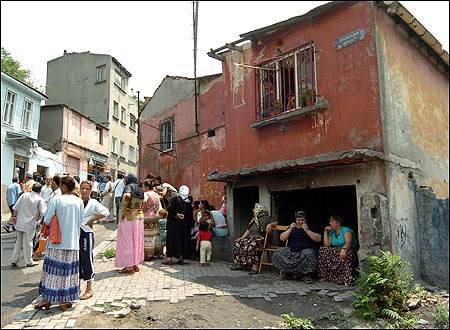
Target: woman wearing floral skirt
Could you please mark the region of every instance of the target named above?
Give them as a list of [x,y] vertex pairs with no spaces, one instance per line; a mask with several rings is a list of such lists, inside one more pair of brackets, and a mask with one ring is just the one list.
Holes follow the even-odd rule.
[[83,201],[72,194],[75,187],[75,180],[70,176],[65,176],[61,178],[61,189],[62,195],[53,199],[50,203],[44,217],[44,222],[49,226],[52,218],[56,214],[60,226],[61,240],[61,244],[55,244],[48,239],[42,274],[39,287],[39,292],[44,299],[34,307],[37,309],[49,309],[52,302],[59,302],[59,306],[63,311],[72,306],[72,301],[79,298],[79,246],[80,226],[82,221],[84,210]]
[[347,286],[353,285],[354,280],[352,275],[354,270],[358,265],[359,263],[357,254],[358,244],[356,237],[352,229],[342,226],[343,220],[337,215],[330,216],[330,226],[325,227],[324,238],[324,246],[320,247],[318,259],[319,267],[318,275],[321,281],[326,281]]

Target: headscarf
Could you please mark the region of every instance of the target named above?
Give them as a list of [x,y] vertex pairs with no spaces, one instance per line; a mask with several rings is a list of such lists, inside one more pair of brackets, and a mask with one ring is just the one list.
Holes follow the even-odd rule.
[[139,181],[135,174],[131,174],[133,173],[128,173],[125,177],[126,184],[124,188],[122,196],[127,193],[131,193],[131,195],[139,199],[144,199],[144,193],[142,189],[139,185]]
[[179,188],[179,195],[184,202],[186,202],[190,203],[190,200],[188,199],[189,193],[189,188],[186,186],[184,185]]
[[266,208],[262,205],[258,203],[255,203],[255,215],[250,222],[248,226],[249,229],[254,223],[255,223],[259,231],[262,232],[264,231],[260,224],[260,220],[264,215],[268,215],[268,212]]

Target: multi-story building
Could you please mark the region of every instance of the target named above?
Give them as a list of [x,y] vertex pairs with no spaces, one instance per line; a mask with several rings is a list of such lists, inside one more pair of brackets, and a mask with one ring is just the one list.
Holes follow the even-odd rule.
[[88,173],[109,172],[110,165],[108,158],[108,152],[109,148],[108,143],[109,130],[102,125],[98,124],[66,105],[63,104],[59,105],[47,105],[41,107],[41,119],[39,129],[39,139],[47,143],[48,150],[53,153],[61,153],[64,171],[73,176],[77,175],[82,180],[88,179]]
[[[17,175],[22,182],[27,171],[33,173],[39,171],[43,174],[48,174],[48,167],[41,166],[42,161],[38,164],[32,161],[38,153],[39,144],[43,145],[38,139],[38,132],[40,117],[40,112],[41,102],[49,98],[48,96],[13,77],[5,72],[1,71],[1,107],[2,111],[1,130],[1,185],[2,196],[6,196],[6,187],[12,183],[12,178]],[[2,212],[7,212],[6,198],[2,198]]]
[[69,107],[76,110],[99,125],[103,125],[109,128],[109,138],[106,142],[108,147],[109,168],[103,171],[99,168],[91,166],[88,175],[94,175],[98,176],[109,171],[114,177],[118,172],[127,173],[125,172],[137,173],[137,129],[138,109],[137,100],[128,94],[128,82],[131,75],[113,56],[102,54],[94,54],[89,52],[79,53],[70,53],[64,52],[64,55],[47,62],[47,92],[50,98],[45,105],[65,104]]
[[[343,216],[346,226],[353,228],[360,244],[359,256],[362,263],[381,249],[392,251],[411,264],[415,276],[448,288],[449,254],[449,129],[448,78],[449,56],[437,39],[397,1],[335,1],[316,8],[305,14],[240,35],[240,39],[213,50],[208,54],[222,62],[222,76],[206,84],[199,81],[200,90],[195,101],[194,83],[186,79],[166,79],[142,112],[141,120],[160,129],[149,130],[141,138],[141,160],[157,159],[150,171],[162,173],[175,187],[184,184],[192,172],[197,180],[190,181],[192,191],[207,199],[213,199],[218,189],[210,183],[227,184],[227,220],[232,239],[242,235],[248,225],[255,201],[265,205],[282,226],[291,224],[296,210],[307,210],[310,220],[322,229],[328,224],[330,214],[337,212]],[[140,170],[145,171],[150,162],[143,162]]]

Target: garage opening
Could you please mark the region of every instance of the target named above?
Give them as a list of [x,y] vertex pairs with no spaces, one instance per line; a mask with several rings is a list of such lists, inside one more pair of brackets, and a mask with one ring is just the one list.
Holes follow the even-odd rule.
[[349,186],[327,187],[309,189],[291,190],[287,191],[271,192],[273,216],[277,218],[280,225],[290,225],[294,220],[294,213],[298,210],[303,210],[307,211],[309,220],[308,221],[317,225],[323,235],[324,228],[329,225],[329,218],[331,214],[336,213],[341,215],[344,221],[343,225],[352,229],[357,236],[358,234],[358,225],[357,204],[356,187],[353,185]]
[[243,234],[246,230],[253,216],[253,208],[255,203],[259,202],[259,186],[248,186],[250,187],[237,188],[233,188],[234,215],[234,230],[233,237],[237,238]]

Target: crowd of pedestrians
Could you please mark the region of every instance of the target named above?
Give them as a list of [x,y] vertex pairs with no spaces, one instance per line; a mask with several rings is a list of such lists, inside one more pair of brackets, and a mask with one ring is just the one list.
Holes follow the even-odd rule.
[[[155,258],[164,259],[163,264],[170,265],[174,263],[173,258],[178,259],[177,263],[181,265],[188,264],[185,259],[198,259],[203,266],[208,266],[211,260],[212,236],[228,236],[228,228],[226,222],[226,198],[222,199],[221,210],[216,210],[205,200],[194,202],[188,187],[184,185],[178,189],[168,183],[162,181],[161,177],[150,174],[141,182],[134,174],[129,173],[125,176],[119,173],[114,183],[111,176],[106,175],[102,189],[94,176],[81,182],[79,177],[62,174],[41,178],[25,173],[26,182],[21,186],[18,177],[14,177],[7,189],[7,203],[12,215],[7,224],[2,227],[7,232],[16,231],[16,240],[11,259],[11,266],[17,267],[22,248],[25,266],[30,267],[38,265],[35,260],[44,259],[39,288],[43,300],[34,307],[38,309],[49,309],[52,303],[58,303],[63,311],[71,307],[74,300],[91,298],[94,294],[92,285],[94,280],[93,250],[95,242],[93,227],[95,223],[106,221],[117,223],[117,239],[115,264],[120,274],[131,274],[140,271],[139,265],[144,261]],[[81,280],[86,281],[86,290],[82,295]],[[144,242],[144,236],[149,239]]]

